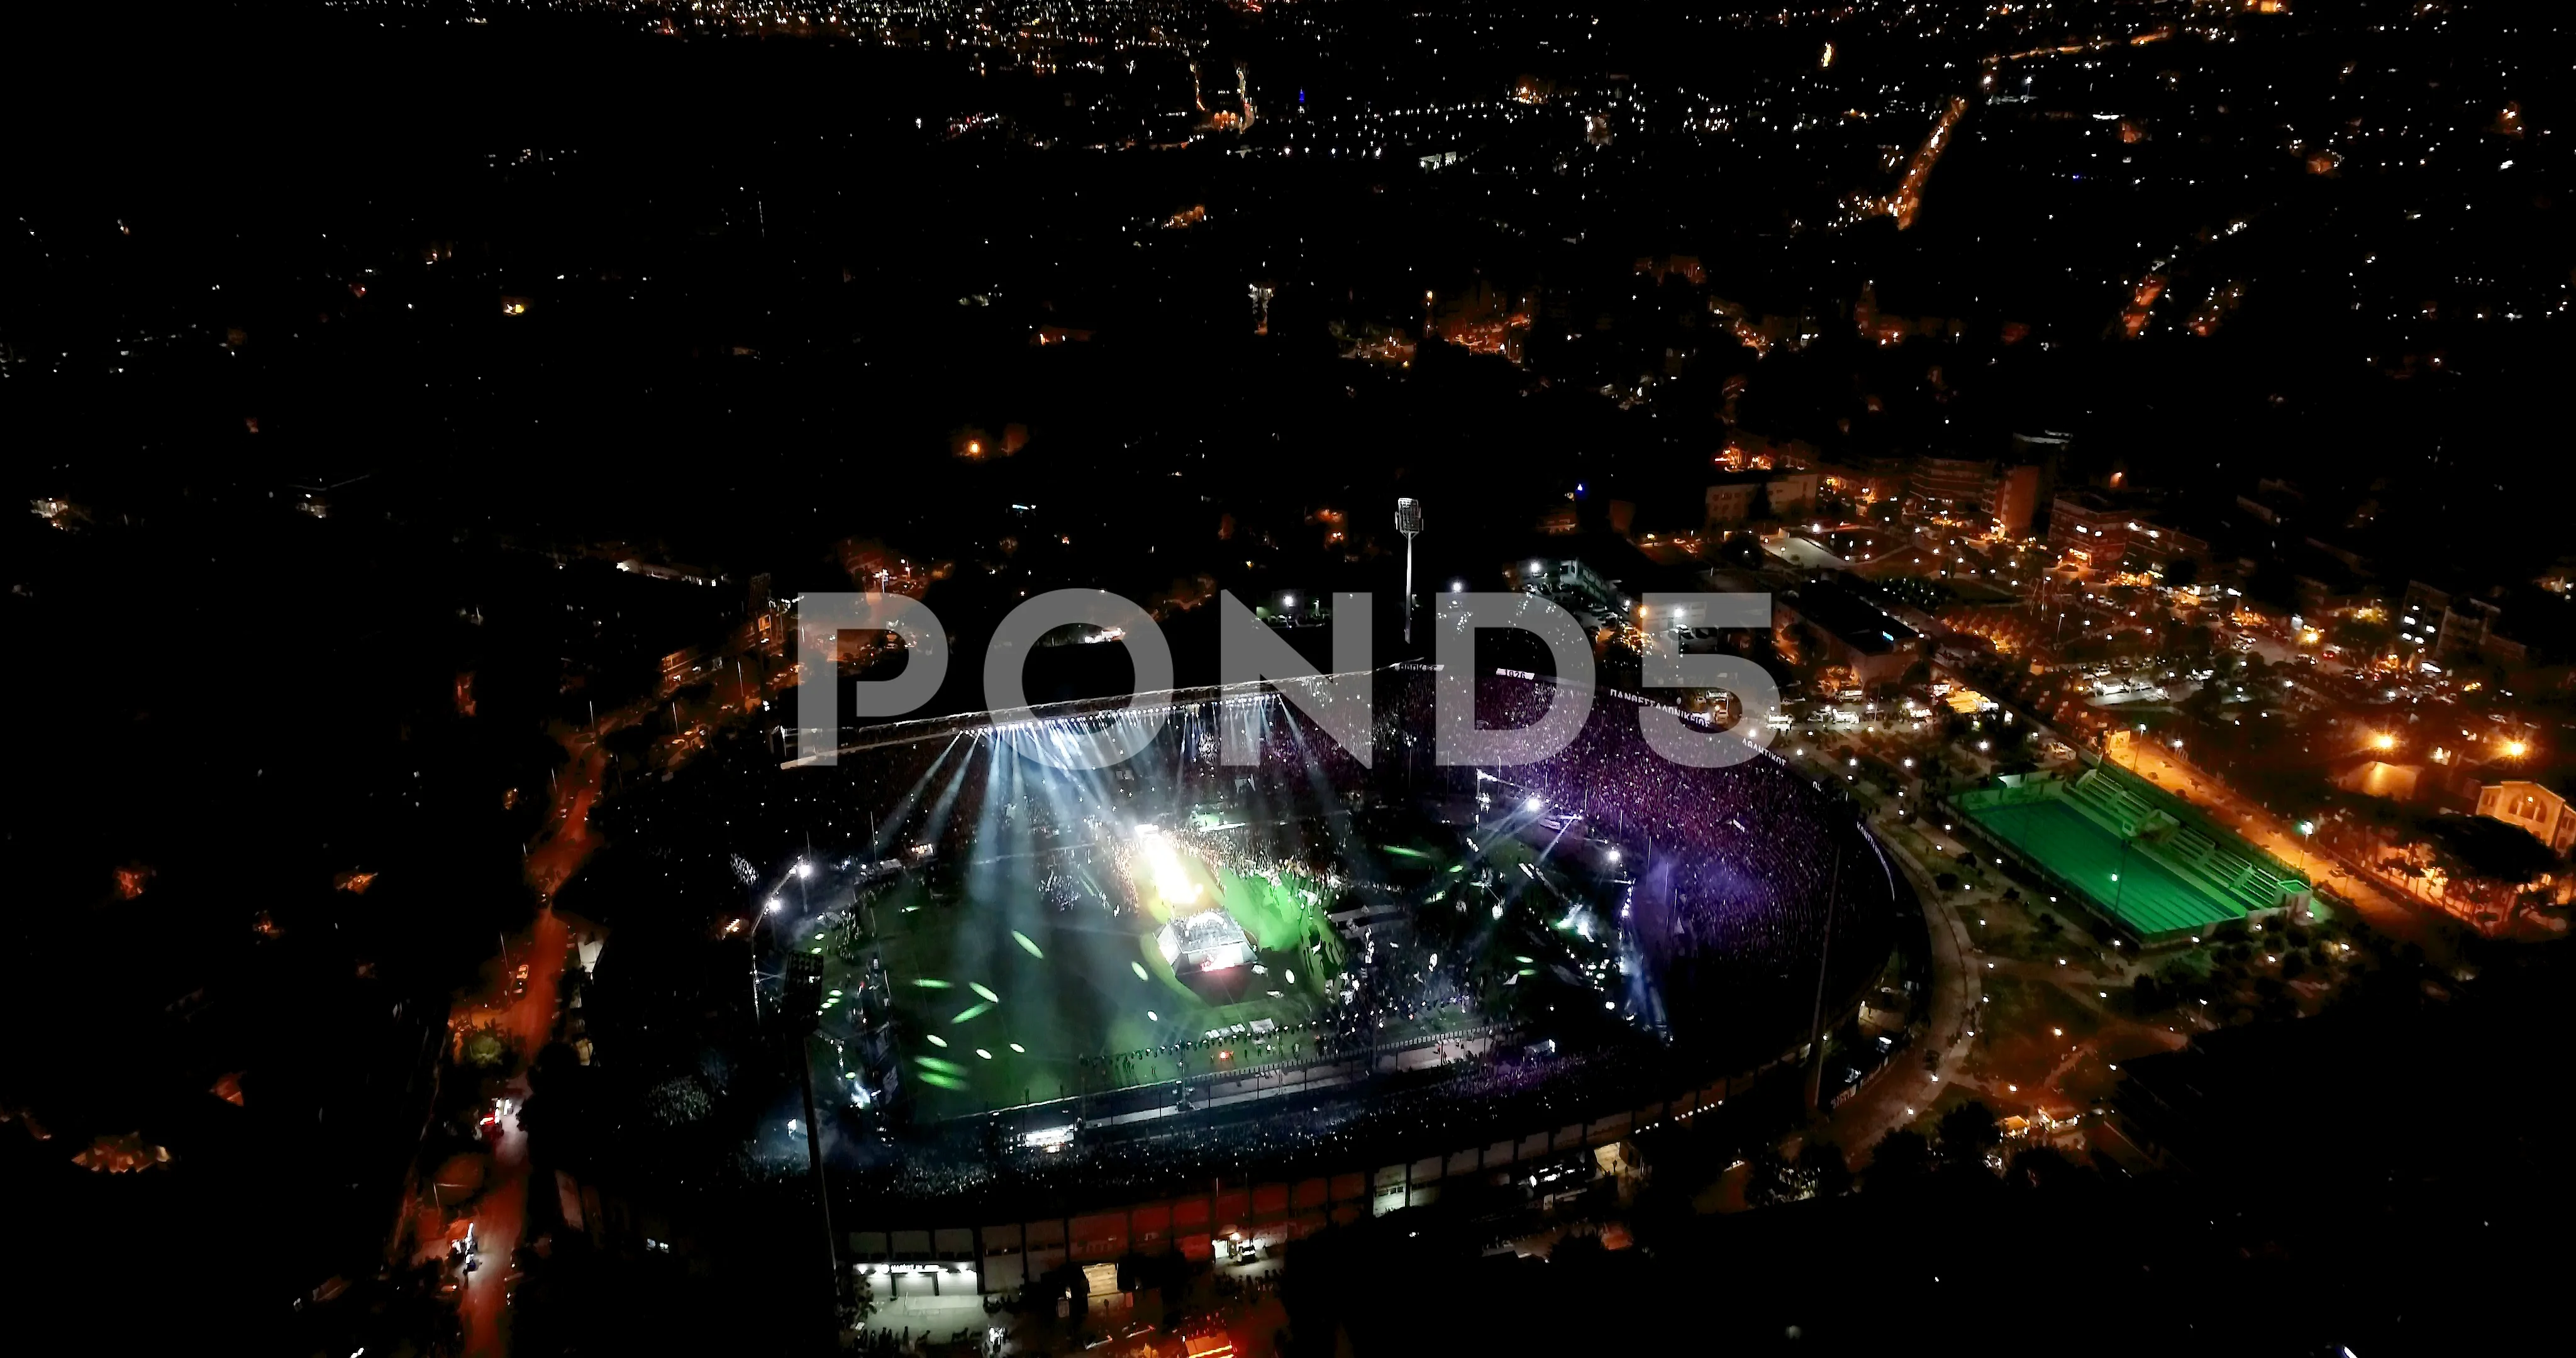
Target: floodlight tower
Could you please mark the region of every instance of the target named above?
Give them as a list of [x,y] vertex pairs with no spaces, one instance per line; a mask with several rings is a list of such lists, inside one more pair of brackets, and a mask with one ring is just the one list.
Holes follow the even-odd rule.
[[1414,538],[1423,529],[1423,516],[1420,501],[1411,497],[1400,497],[1396,506],[1395,521],[1397,530],[1405,537],[1407,544],[1404,606],[1405,610],[1405,641],[1410,644],[1413,610],[1413,568],[1412,551]]

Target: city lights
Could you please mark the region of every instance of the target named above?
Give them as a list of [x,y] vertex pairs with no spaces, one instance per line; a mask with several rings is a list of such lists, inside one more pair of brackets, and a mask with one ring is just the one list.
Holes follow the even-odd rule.
[[34,6],[12,28],[29,84],[0,353],[24,524],[6,595],[26,678],[13,832],[20,1060],[0,1083],[22,1327],[67,1351],[385,1353],[1067,1351],[1205,1358],[1289,1346],[1475,1353],[1920,1348],[1927,1314],[1997,1343],[2200,1350],[2511,1352],[2552,1331],[2556,1255],[2514,1245],[2576,1210],[2544,1113],[2576,920],[2576,554],[2560,371],[2576,350],[2565,20],[2494,3],[1661,6],[1190,4],[332,3],[250,17]]

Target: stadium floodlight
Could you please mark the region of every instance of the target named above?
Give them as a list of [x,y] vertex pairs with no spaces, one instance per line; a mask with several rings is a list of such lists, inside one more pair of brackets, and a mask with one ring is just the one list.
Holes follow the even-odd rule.
[[1411,625],[1413,610],[1413,540],[1423,528],[1423,514],[1420,500],[1410,497],[1399,497],[1397,505],[1394,524],[1406,541],[1405,614],[1404,638],[1408,644],[1411,639]]
[[1536,813],[1542,808],[1543,804],[1540,798],[1536,796],[1531,796],[1524,801],[1524,810],[1531,813]]

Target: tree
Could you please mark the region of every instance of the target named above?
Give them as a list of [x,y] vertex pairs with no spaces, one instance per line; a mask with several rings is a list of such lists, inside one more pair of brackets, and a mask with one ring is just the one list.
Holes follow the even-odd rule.
[[2061,1187],[2080,1172],[2075,1164],[2055,1148],[2047,1145],[2037,1145],[2026,1148],[2012,1158],[2006,1180],[2016,1186],[2046,1190]]
[[1839,1145],[1829,1141],[1816,1141],[1803,1145],[1797,1160],[1797,1168],[1800,1176],[1808,1181],[1817,1197],[1836,1197],[1850,1190],[1853,1177],[1845,1154]]
[[2423,817],[2420,821],[2422,837],[2434,843],[2442,863],[2453,876],[2472,875],[2499,882],[2519,884],[2534,881],[2557,866],[2556,858],[2547,845],[2520,827],[2489,818],[2446,815]]
[[1955,1167],[1982,1165],[1986,1153],[2001,1141],[2001,1127],[1993,1111],[1981,1101],[1972,1100],[1954,1107],[1941,1116],[1938,1126],[1939,1145],[1944,1160]]
[[1930,1142],[1919,1132],[1907,1126],[1890,1131],[1875,1146],[1867,1175],[1868,1186],[1872,1189],[1919,1180],[1931,1169],[1933,1159]]
[[475,1028],[463,1042],[463,1053],[467,1062],[476,1067],[484,1069],[496,1069],[508,1064],[512,1055],[512,1049],[505,1035],[497,1025],[488,1023]]
[[1773,1147],[1766,1147],[1751,1158],[1744,1193],[1748,1206],[1761,1207],[1788,1200],[1789,1165]]

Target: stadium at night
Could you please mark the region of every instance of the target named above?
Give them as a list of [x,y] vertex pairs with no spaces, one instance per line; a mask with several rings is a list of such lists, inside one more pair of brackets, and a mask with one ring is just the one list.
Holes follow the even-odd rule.
[[[954,1164],[976,1181],[1067,1166],[1150,1140],[1178,1174],[1193,1147],[1241,1164],[1226,1126],[1278,1157],[1327,1138],[1385,1130],[1387,1107],[1437,1107],[1442,1126],[1457,1129],[1531,1091],[1617,1103],[1641,1089],[1750,1071],[1803,1046],[1815,1022],[1836,1023],[1886,970],[1902,886],[1841,795],[1766,753],[1727,769],[1668,764],[1644,745],[1633,697],[1604,690],[1572,744],[1538,763],[1483,769],[1435,764],[1431,668],[1396,665],[1374,673],[1374,756],[1365,764],[1271,690],[1195,690],[1154,707],[1057,709],[999,725],[983,714],[863,730],[830,770],[798,771],[839,789],[832,827],[865,823],[870,838],[838,850],[816,830],[812,871],[769,898],[778,946],[821,963],[816,1078],[884,1134],[878,1143],[917,1187],[926,1165]],[[1593,696],[1503,672],[1477,679],[1479,725],[1526,728],[1556,702]],[[1114,722],[1149,728],[1162,725],[1132,761],[1076,772],[1040,759],[1041,742],[1076,742]],[[1257,742],[1258,766],[1221,762],[1228,725]]]

